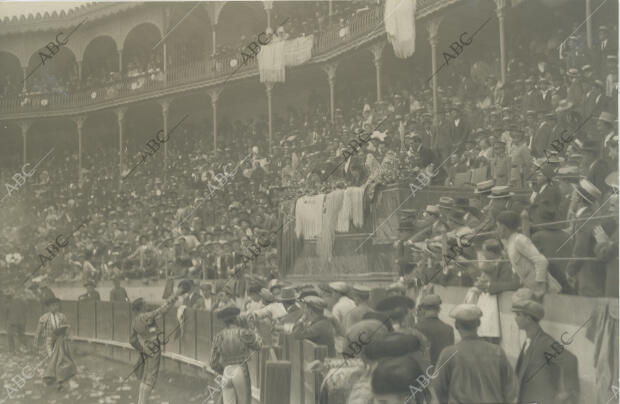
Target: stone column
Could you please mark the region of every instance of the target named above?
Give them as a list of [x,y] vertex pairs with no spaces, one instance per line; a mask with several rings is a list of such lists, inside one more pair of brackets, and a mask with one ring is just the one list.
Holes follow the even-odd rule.
[[215,89],[213,89],[208,91],[209,95],[210,95],[212,107],[213,127],[213,137],[214,151],[217,151],[217,103],[219,96],[219,92]]
[[505,40],[505,36],[504,19],[506,12],[506,0],[495,0],[496,6],[497,6],[496,11],[499,23],[500,55],[501,79],[502,83],[506,83],[506,59]]
[[85,123],[86,117],[84,116],[79,116],[74,118],[74,121],[76,124],[78,140],[78,181],[81,186],[82,182],[82,173],[83,161],[82,157],[83,151],[83,130],[82,132],[84,121]]
[[270,82],[265,82],[266,90],[267,94],[268,114],[268,119],[269,153],[271,157],[272,151],[272,91],[274,83]]
[[76,61],[78,73],[78,81],[80,86],[82,85],[83,69],[83,61],[81,60],[77,61]]
[[[159,101],[162,108],[163,126],[164,135],[163,136],[164,139],[168,139],[168,122],[170,99],[163,99]],[[163,143],[164,165],[164,172],[166,177],[168,164],[167,163],[168,158],[167,145],[167,141]]]
[[273,1],[267,0],[263,0],[263,4],[265,11],[266,9],[267,23],[267,28],[268,30],[271,29],[271,11],[273,7]]
[[586,25],[587,45],[590,50],[592,47],[592,20],[590,17],[592,13],[591,8],[591,0],[585,0]]
[[436,128],[438,124],[438,105],[437,82],[437,74],[435,73],[437,70],[437,47],[438,39],[437,37],[439,26],[443,18],[439,17],[433,19],[429,21],[426,28],[429,34],[429,40],[431,48],[432,79],[433,112],[433,123]]
[[381,42],[376,44],[375,44],[370,48],[374,56],[374,63],[376,70],[376,79],[377,97],[377,101],[381,101],[381,75],[382,59],[381,61],[382,53],[386,42]]
[[119,73],[123,74],[123,50],[121,49],[118,50],[119,60]]
[[216,36],[217,24],[214,24],[212,28],[212,51],[211,56],[214,56],[216,52]]
[[29,68],[26,66],[27,67],[22,67],[23,73],[23,86],[22,90],[25,91],[26,91],[26,79],[28,74],[27,70]]
[[331,121],[333,124],[335,117],[335,82],[337,66],[337,63],[333,62],[335,63],[330,63],[322,66],[323,70],[327,73],[330,91],[330,115]]
[[115,110],[117,117],[119,129],[119,172],[120,174],[119,179],[122,179],[123,171],[123,136],[124,122],[125,114],[128,108],[119,108]]
[[27,162],[27,134],[32,125],[32,121],[28,120],[24,121],[20,121],[19,124],[21,130],[21,134],[23,143],[23,164],[25,165]]

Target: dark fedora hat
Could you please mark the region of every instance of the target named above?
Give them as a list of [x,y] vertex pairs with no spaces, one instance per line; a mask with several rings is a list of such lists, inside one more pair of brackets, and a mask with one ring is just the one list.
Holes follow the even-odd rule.
[[381,312],[388,311],[399,308],[411,309],[415,307],[415,301],[408,297],[399,295],[387,297],[379,301],[376,306],[376,310]]
[[236,307],[232,306],[228,306],[216,311],[216,317],[222,321],[226,321],[232,319],[236,317],[240,314],[240,309]]
[[48,306],[52,304],[59,303],[62,301],[58,298],[54,296],[52,297],[48,297],[50,298],[45,299],[44,304]]

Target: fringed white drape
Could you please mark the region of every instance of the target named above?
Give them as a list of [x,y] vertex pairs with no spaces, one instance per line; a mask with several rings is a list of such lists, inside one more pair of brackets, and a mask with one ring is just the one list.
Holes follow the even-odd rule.
[[313,34],[308,36],[300,37],[295,39],[286,41],[284,46],[285,66],[296,66],[304,63],[310,59],[312,55],[311,53],[314,41]]
[[320,235],[317,241],[317,253],[320,258],[327,261],[330,261],[333,255],[333,247],[338,216],[343,204],[344,194],[343,190],[339,189],[327,194],[325,201],[325,208],[322,217],[322,227]]
[[311,239],[316,237],[321,233],[322,227],[322,211],[325,194],[321,194],[319,195],[302,197],[297,200],[295,212],[296,220],[296,235],[298,238],[302,237],[306,239]]
[[260,76],[260,82],[285,82],[285,57],[284,53],[285,45],[285,41],[274,40],[273,42],[267,45],[263,46],[257,56]]
[[416,0],[386,0],[384,16],[385,29],[389,40],[393,47],[396,57],[401,58],[407,58],[414,54],[415,48],[415,24]]
[[356,228],[363,226],[363,203],[364,187],[350,187],[344,190],[344,198],[342,206],[338,216],[338,221],[336,230],[341,233],[349,233],[351,220]]
[[262,47],[257,57],[261,82],[285,82],[285,66],[296,66],[304,63],[311,58],[314,39],[313,35],[307,36],[285,41],[275,40],[271,43]]

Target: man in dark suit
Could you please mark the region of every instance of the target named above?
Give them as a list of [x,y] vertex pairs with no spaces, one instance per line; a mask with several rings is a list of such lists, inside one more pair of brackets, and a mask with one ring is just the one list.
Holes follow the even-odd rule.
[[542,121],[539,126],[536,130],[533,138],[530,145],[531,145],[532,155],[536,157],[540,157],[544,156],[544,150],[549,148],[550,142],[553,140],[552,137],[553,128],[557,122],[557,116],[553,113],[545,113]]
[[420,302],[418,315],[420,319],[416,325],[415,328],[424,334],[430,343],[430,358],[432,364],[436,364],[440,353],[445,347],[454,344],[454,332],[453,327],[443,322],[437,317],[440,310],[441,298],[437,295],[431,294],[423,297]]
[[605,192],[609,189],[605,181],[605,179],[613,169],[609,167],[607,160],[603,157],[600,156],[600,147],[597,141],[593,140],[586,140],[583,144],[582,150],[584,157],[584,164],[587,171],[586,179],[590,182],[601,192]]
[[522,104],[522,112],[525,113],[530,110],[535,111],[541,110],[543,107],[543,99],[541,91],[535,88],[534,81],[534,77],[528,77],[525,81],[527,88],[527,92],[523,95]]
[[[604,262],[599,260],[587,261],[576,261],[569,262],[567,269],[567,279],[571,285],[577,285],[577,294],[583,296],[599,297],[604,295],[606,274],[603,269],[605,266]],[[581,179],[575,190],[578,195],[576,217],[582,219],[587,219],[591,216],[593,216],[599,207],[599,201],[602,195],[600,190],[596,186],[586,179]],[[575,241],[571,257],[591,257],[595,256],[594,249],[596,245],[596,240],[594,234],[594,228],[601,224],[601,219],[591,219],[578,222],[579,229],[574,235]]]
[[448,125],[448,134],[451,142],[449,155],[457,146],[457,150],[462,151],[465,143],[469,138],[471,130],[462,113],[458,106],[451,107],[450,118]]
[[185,296],[184,303],[187,307],[194,309],[204,309],[205,307],[203,298],[200,292],[200,286],[198,282],[193,283],[191,291]]
[[602,76],[606,76],[608,72],[607,66],[606,59],[608,55],[612,55],[617,53],[617,46],[614,40],[609,37],[608,26],[602,25],[599,27],[598,38],[598,43],[596,48],[594,60],[595,60],[600,72]]
[[[544,317],[544,308],[541,304],[533,300],[523,300],[519,299],[513,302],[512,308],[518,328],[525,331],[527,339],[518,356],[515,372],[519,383],[519,396],[518,403],[533,402],[555,404],[577,404],[579,399],[579,389],[578,366],[577,358],[564,347],[565,340],[561,337],[562,343],[556,341],[540,327],[539,322]],[[566,340],[566,344],[572,343]]]
[[[566,225],[559,222],[559,224],[546,224],[537,228],[531,239],[533,243],[542,254],[547,258],[570,258],[572,251],[571,244],[569,241],[570,235],[561,229]],[[568,261],[549,261],[548,272],[562,285],[562,294],[574,294],[574,290],[569,284],[567,280],[566,271]],[[539,218],[542,222],[547,223],[562,220],[555,214],[560,202],[556,202],[558,204],[546,206],[540,209],[540,214]]]
[[413,150],[414,155],[413,164],[421,169],[425,169],[429,165],[433,163],[437,164],[436,159],[435,153],[430,149],[424,146],[422,138],[419,134],[414,132],[410,135],[411,143],[411,147]]
[[[535,180],[536,182],[535,189],[530,198],[531,203],[529,211],[532,224],[560,220],[555,218],[565,218],[557,209],[562,201],[563,195],[558,184],[552,179],[555,175],[555,161],[560,161],[553,157],[543,163],[542,167],[536,172]],[[550,220],[543,220],[541,216],[543,212],[558,213]]]
[[305,296],[302,300],[306,308],[305,314],[301,318],[294,326],[292,330],[292,334],[295,339],[307,339],[318,345],[323,345],[327,347],[328,351],[328,356],[333,357],[336,353],[335,349],[334,328],[330,320],[325,317],[323,313],[327,306],[326,302],[322,298],[315,296]]

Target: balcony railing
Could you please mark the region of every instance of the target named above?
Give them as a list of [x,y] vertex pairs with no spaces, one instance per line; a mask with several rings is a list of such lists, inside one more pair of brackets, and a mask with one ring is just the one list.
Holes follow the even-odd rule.
[[[135,77],[125,77],[119,81],[96,88],[71,93],[39,94],[21,95],[0,100],[0,113],[5,114],[68,110],[80,107],[107,103],[113,100],[118,101],[183,85],[203,82],[210,79],[224,78],[230,75],[234,79],[233,73],[238,69],[237,73],[257,70],[257,62],[255,58],[249,60],[247,64],[239,68],[240,56],[211,59],[170,67],[167,72],[149,73]],[[360,39],[366,35],[369,39],[375,34],[383,33],[383,6],[379,5],[365,10],[361,10],[344,26],[321,32],[315,41],[312,51],[313,57],[321,55]],[[433,5],[437,0],[418,0],[418,15],[425,8]]]

